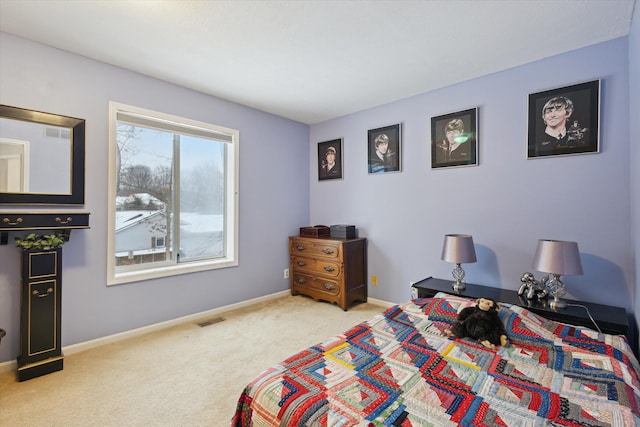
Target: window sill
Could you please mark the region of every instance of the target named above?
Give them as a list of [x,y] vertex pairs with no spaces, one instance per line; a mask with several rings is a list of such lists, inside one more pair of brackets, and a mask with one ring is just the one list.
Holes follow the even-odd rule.
[[238,264],[237,260],[224,259],[222,260],[213,260],[187,263],[176,265],[165,266],[152,269],[148,269],[137,271],[132,271],[116,273],[115,277],[110,277],[107,282],[107,286],[123,284],[140,281],[173,276],[197,272],[237,266]]

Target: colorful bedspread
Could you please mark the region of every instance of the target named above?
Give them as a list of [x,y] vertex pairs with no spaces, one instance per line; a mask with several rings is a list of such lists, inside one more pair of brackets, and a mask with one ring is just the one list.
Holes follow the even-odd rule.
[[247,386],[239,399],[232,426],[510,426],[640,426],[640,368],[625,339],[544,319],[520,307],[504,305],[500,315],[508,334],[509,343],[492,351],[469,338],[451,339],[444,333],[463,308],[473,304],[473,300],[440,294],[434,298],[414,300],[394,307],[332,339],[307,349],[266,370]]

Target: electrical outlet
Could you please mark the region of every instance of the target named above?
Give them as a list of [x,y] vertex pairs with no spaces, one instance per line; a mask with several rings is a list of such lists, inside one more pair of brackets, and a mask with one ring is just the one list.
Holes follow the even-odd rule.
[[289,269],[287,268],[288,269],[284,269],[284,275],[283,273],[284,279],[288,279],[289,277]]
[[377,276],[375,275],[373,275],[371,279],[371,282],[373,286],[377,286],[378,282],[377,284]]

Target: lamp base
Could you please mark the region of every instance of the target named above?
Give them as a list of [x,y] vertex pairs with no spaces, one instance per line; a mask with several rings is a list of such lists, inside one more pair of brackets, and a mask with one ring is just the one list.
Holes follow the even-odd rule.
[[553,298],[549,305],[551,309],[563,309],[567,307],[567,303],[560,298],[566,294],[565,284],[560,280],[560,275],[553,273],[553,278],[546,283],[546,287]]
[[453,290],[457,293],[460,293],[466,289],[466,284],[460,281],[456,281],[458,282],[453,282],[452,285]]
[[465,278],[465,273],[463,269],[462,268],[460,263],[456,263],[456,267],[453,271],[452,273],[453,277],[457,280],[453,284],[453,289],[456,293],[460,293],[462,291],[466,288],[465,284],[461,281]]
[[567,307],[567,303],[561,299],[556,297],[549,303],[549,307],[554,310],[561,309],[563,309]]

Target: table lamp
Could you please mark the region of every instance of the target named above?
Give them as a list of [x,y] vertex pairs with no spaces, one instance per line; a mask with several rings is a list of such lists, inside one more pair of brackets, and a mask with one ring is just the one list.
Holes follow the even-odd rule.
[[471,235],[455,234],[446,234],[444,240],[441,258],[443,261],[456,263],[456,267],[452,273],[456,281],[453,285],[454,291],[459,292],[465,289],[466,287],[462,281],[465,276],[465,273],[461,266],[461,263],[472,263],[477,261],[473,240]]
[[542,239],[538,241],[532,267],[539,271],[552,274],[554,277],[545,284],[549,292],[554,298],[550,304],[550,308],[555,309],[562,309],[568,305],[560,298],[566,294],[566,289],[564,284],[560,279],[561,275],[583,275],[577,242],[553,240],[544,240]]

